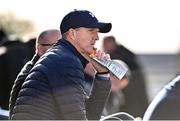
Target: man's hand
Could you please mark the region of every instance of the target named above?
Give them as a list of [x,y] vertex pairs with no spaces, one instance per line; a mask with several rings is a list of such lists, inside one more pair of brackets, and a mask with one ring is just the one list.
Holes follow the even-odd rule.
[[[109,70],[105,67],[100,64],[92,58],[91,57],[89,61],[92,63],[92,64],[96,71],[99,73],[109,72]],[[105,54],[105,53],[99,50],[98,50],[96,54],[95,53],[95,57],[100,61],[105,60],[111,60],[109,54]]]
[[98,49],[98,52],[96,48],[94,48],[92,53],[90,54],[85,53],[81,53],[92,65],[94,68],[98,73],[102,73],[107,72],[108,74],[109,70],[107,68],[92,58],[95,58],[99,60],[99,61],[106,60],[111,60],[110,57],[110,55],[109,54],[105,54],[103,51],[99,50]]

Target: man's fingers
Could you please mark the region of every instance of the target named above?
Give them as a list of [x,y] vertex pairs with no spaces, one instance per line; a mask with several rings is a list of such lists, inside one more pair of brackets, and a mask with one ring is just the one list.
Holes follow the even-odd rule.
[[110,60],[110,55],[105,53],[106,52],[103,52],[99,50],[98,49],[97,55],[96,55],[99,60]]

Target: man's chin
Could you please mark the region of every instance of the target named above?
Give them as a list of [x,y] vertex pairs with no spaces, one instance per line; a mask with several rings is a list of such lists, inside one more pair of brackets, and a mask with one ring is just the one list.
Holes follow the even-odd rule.
[[86,50],[86,53],[89,55],[93,53],[94,52],[93,48],[91,49]]

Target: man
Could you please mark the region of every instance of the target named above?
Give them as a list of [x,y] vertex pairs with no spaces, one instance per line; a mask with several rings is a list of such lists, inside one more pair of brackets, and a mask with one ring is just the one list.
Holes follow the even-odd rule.
[[[96,119],[100,119],[103,108],[110,89],[110,85],[109,73],[106,68],[93,61],[89,56],[90,53],[92,53],[95,43],[99,39],[98,32],[109,32],[111,28],[111,23],[103,23],[99,22],[95,16],[91,12],[84,10],[76,10],[67,14],[62,20],[60,27],[62,38],[57,43],[57,44],[41,57],[30,72],[23,85],[16,101],[16,104],[13,110],[12,119],[36,119],[40,120],[45,119],[78,120]],[[94,85],[91,95],[87,100],[84,88],[85,82],[84,73],[84,69],[89,60],[92,63],[97,72],[94,81]],[[111,58],[102,51],[97,51],[96,55],[98,59],[103,60],[108,60]]]
[[57,43],[57,42],[61,37],[61,32],[58,30],[54,29],[50,29],[50,30],[43,31],[38,37],[36,43],[36,51],[37,55],[41,56],[50,48],[56,43]]
[[39,58],[41,56],[51,47],[61,38],[61,34],[59,30],[53,29],[49,29],[51,30],[46,30],[40,33],[41,34],[37,37],[36,42],[36,51],[34,56],[31,61],[27,62],[18,75],[16,79],[12,88],[11,94],[10,95],[9,106],[10,114],[10,118],[12,115],[12,113],[15,103],[16,100],[19,92],[23,83],[24,83],[25,78],[28,76],[29,72],[32,68]]
[[124,93],[125,101],[125,105],[121,106],[120,109],[122,111],[128,112],[129,113],[136,117],[142,117],[148,105],[148,98],[147,98],[145,82],[144,75],[141,68],[140,64],[136,55],[131,51],[122,45],[117,43],[117,41],[115,37],[113,36],[107,36],[103,38],[103,47],[105,52],[109,53],[112,59],[119,59],[123,61],[127,64],[131,71],[131,78],[128,87],[121,91]]

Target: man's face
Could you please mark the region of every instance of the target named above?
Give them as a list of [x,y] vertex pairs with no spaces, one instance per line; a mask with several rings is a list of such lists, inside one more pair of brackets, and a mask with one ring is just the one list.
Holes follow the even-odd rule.
[[57,42],[61,37],[61,35],[59,31],[53,31],[48,33],[47,33],[45,37],[46,39],[47,40],[43,43],[39,43],[38,46],[38,55],[41,56],[50,48],[56,43],[57,43]]
[[39,45],[40,48],[38,52],[38,55],[41,56],[50,48],[56,43],[55,41],[55,43],[43,44]]
[[42,47],[43,54],[56,43],[57,43],[57,42],[61,37],[61,36],[60,32],[56,31],[51,32],[47,33],[45,37],[46,39],[46,44],[42,44],[41,43]]
[[105,42],[104,40],[103,47],[104,51],[108,53],[112,52],[115,48],[115,44],[113,42],[106,40]]
[[100,30],[96,28],[97,29],[92,28],[88,28],[80,27],[82,28],[75,29],[76,34],[75,39],[76,37],[76,46],[78,49],[79,50],[83,53],[89,54],[93,52],[93,49],[95,45],[97,40],[99,40],[98,31]]

